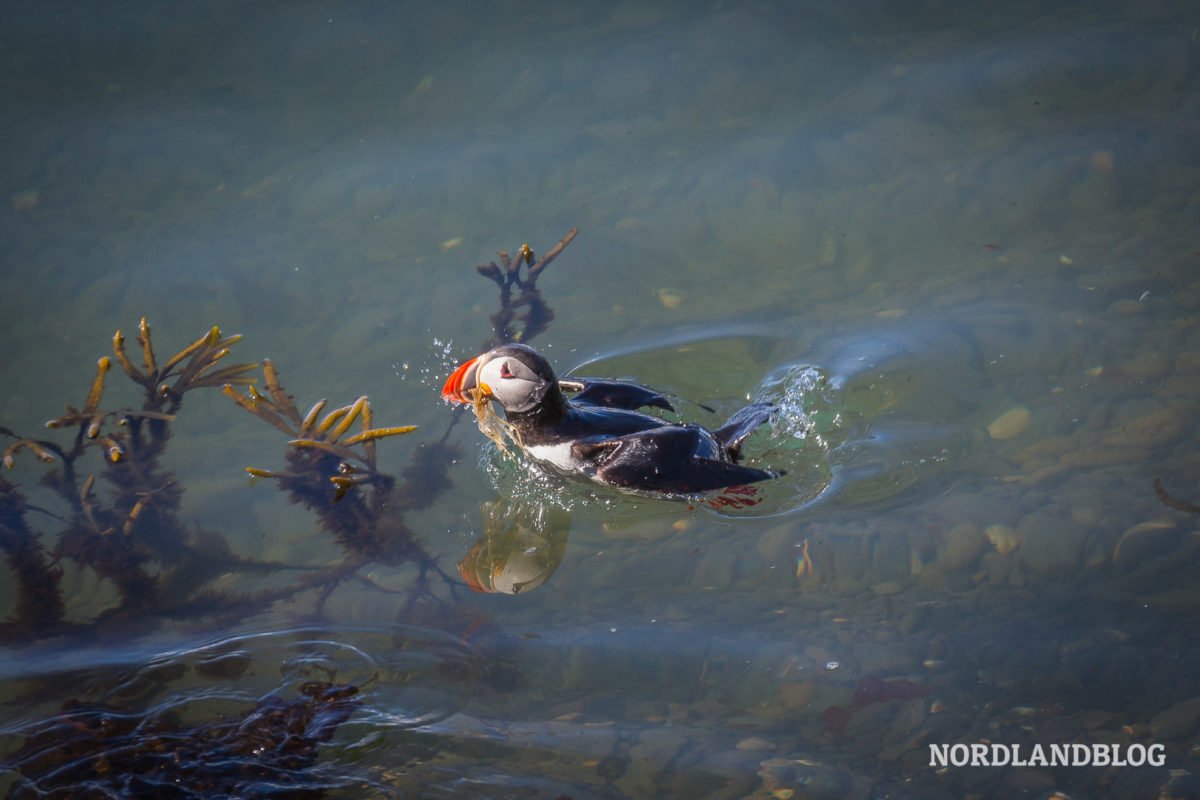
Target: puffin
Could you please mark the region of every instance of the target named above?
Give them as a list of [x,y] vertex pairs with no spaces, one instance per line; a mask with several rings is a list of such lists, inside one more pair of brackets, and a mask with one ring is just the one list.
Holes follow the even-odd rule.
[[510,343],[494,348],[459,365],[443,384],[442,397],[449,402],[467,404],[494,401],[501,406],[516,443],[531,459],[568,476],[584,478],[623,491],[656,495],[692,496],[780,477],[781,471],[748,467],[738,463],[742,442],[771,416],[774,405],[755,402],[735,412],[723,425],[713,431],[696,424],[677,424],[638,410],[647,407],[675,411],[665,395],[629,382],[586,378],[558,379],[547,359],[526,344]]

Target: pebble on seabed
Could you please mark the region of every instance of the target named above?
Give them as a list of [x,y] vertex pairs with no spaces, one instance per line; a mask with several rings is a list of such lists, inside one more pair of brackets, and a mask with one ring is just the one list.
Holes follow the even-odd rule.
[[1029,409],[1023,406],[1015,406],[1002,414],[987,425],[987,430],[992,439],[999,440],[1005,440],[1014,438],[1024,432],[1030,422],[1031,416]]
[[736,749],[743,751],[768,751],[776,749],[776,745],[764,739],[757,737],[749,737],[737,742]]
[[680,307],[683,301],[683,296],[679,291],[669,288],[660,288],[656,293],[658,299],[662,306],[667,309],[674,309]]
[[1020,547],[1020,541],[1016,531],[1010,526],[999,524],[995,524],[985,528],[985,535],[999,553],[1005,555]]
[[1173,521],[1146,521],[1133,526],[1126,530],[1118,540],[1113,552],[1113,562],[1119,569],[1126,570],[1134,568],[1151,559],[1164,556],[1180,543],[1181,535]]
[[41,199],[39,190],[34,189],[29,189],[14,194],[11,199],[11,206],[14,211],[28,211],[37,207],[40,203]]
[[1149,726],[1153,736],[1159,741],[1180,739],[1192,735],[1200,725],[1200,696],[1195,696],[1177,703],[1160,712],[1150,720]]

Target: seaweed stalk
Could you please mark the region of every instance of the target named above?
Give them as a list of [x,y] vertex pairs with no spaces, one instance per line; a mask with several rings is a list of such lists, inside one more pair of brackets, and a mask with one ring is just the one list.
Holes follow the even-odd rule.
[[17,602],[14,615],[9,621],[0,625],[0,629],[8,628],[9,635],[15,632],[28,636],[55,627],[64,616],[64,605],[60,583],[61,571],[51,565],[45,550],[25,520],[26,501],[12,484],[0,476],[0,550],[4,551],[9,568],[15,576],[17,587]]
[[[491,262],[476,267],[477,272],[496,283],[500,290],[500,309],[490,317],[495,337],[482,345],[485,351],[500,344],[515,342],[528,342],[545,331],[555,315],[542,298],[536,284],[542,273],[576,237],[579,228],[573,228],[544,256],[537,260],[529,244],[522,244],[514,261],[505,250],[498,253],[501,265]],[[526,266],[525,277],[521,277],[521,266]],[[521,293],[513,298],[514,286]]]

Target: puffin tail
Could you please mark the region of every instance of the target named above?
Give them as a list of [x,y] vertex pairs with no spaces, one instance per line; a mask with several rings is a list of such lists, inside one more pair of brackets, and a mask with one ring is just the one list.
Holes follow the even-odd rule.
[[773,404],[759,402],[744,407],[736,412],[719,428],[712,432],[724,448],[730,460],[736,463],[740,456],[740,448],[745,439],[757,428],[768,420],[776,408]]

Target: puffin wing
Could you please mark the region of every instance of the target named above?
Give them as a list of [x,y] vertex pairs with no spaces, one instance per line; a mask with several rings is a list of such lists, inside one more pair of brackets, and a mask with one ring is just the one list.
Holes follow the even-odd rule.
[[628,382],[583,378],[560,379],[559,384],[564,391],[575,392],[574,401],[599,406],[628,410],[636,410],[643,407],[656,407],[671,411],[675,410],[664,395],[648,388]]
[[600,462],[596,469],[596,477],[613,486],[646,491],[685,494],[701,493],[778,477],[778,473],[696,456],[701,430],[692,426],[666,426],[595,443],[590,446],[590,456],[599,457]]
[[745,439],[758,427],[767,421],[775,410],[777,406],[767,403],[758,402],[744,407],[736,412],[719,428],[713,431],[715,437],[725,449],[727,454],[732,461],[736,461],[740,454],[740,448]]

